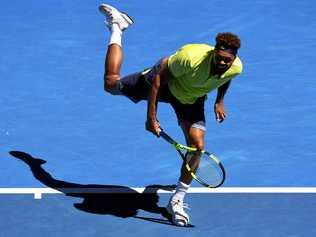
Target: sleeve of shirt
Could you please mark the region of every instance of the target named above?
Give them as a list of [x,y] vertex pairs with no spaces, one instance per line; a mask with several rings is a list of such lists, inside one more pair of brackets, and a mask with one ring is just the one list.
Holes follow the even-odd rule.
[[232,74],[235,76],[241,74],[243,70],[243,65],[239,57],[237,57],[232,66]]
[[235,78],[238,75],[242,73],[243,67],[241,60],[237,57],[233,63],[233,64],[228,71],[225,72],[221,77],[221,78],[225,78],[229,77],[231,79]]
[[168,63],[168,67],[174,77],[178,78],[187,73],[190,69],[191,62],[190,58],[188,54],[184,48],[181,48],[174,54],[169,57]]

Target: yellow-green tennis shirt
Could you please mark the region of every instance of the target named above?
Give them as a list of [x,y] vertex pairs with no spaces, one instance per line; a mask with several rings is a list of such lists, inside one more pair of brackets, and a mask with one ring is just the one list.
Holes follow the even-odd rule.
[[214,47],[206,44],[188,44],[179,49],[176,53],[170,56],[168,62],[168,67],[174,77],[173,79],[169,81],[168,85],[171,92],[182,104],[193,104],[198,98],[219,87],[242,72],[242,62],[237,56],[230,68],[223,74],[219,77],[218,75],[210,75],[212,65],[211,61],[213,57],[213,53]]

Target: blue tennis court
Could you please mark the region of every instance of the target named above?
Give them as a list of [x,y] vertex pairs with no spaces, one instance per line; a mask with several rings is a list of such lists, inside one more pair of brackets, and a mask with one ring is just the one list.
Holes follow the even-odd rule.
[[[0,236],[68,235],[85,236],[177,236],[315,236],[315,193],[253,193],[192,193],[187,196],[190,206],[191,228],[179,228],[172,225],[163,215],[162,209],[168,201],[170,194],[156,192],[160,190],[171,190],[177,182],[181,161],[170,145],[145,130],[147,103],[134,104],[124,97],[113,96],[103,91],[104,60],[109,34],[97,9],[100,1],[20,1],[13,0],[2,3],[0,10],[0,72],[1,78],[0,95],[0,189],[13,188],[56,188],[62,193],[44,194],[38,201],[30,194],[0,194]],[[316,141],[315,70],[313,63],[316,59],[316,3],[307,0],[295,1],[249,1],[187,1],[116,1],[112,0],[106,2],[126,12],[133,17],[136,23],[123,34],[124,59],[122,74],[128,74],[152,66],[159,58],[171,54],[186,43],[205,43],[214,44],[213,40],[218,32],[232,31],[240,36],[242,45],[239,54],[244,66],[244,72],[234,80],[225,98],[228,117],[222,125],[215,122],[213,108],[216,93],[209,94],[206,104],[206,119],[207,124],[206,147],[217,154],[225,166],[227,175],[223,188],[240,187],[301,187],[312,188],[316,186]],[[174,113],[168,104],[159,104],[158,118],[163,127],[180,142],[184,141]],[[75,193],[67,187],[102,189],[113,188],[124,192],[103,194]],[[133,187],[149,188],[152,192],[136,192]]]

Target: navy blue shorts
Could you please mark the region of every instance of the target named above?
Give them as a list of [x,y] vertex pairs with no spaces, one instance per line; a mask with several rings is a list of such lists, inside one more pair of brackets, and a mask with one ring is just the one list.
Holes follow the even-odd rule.
[[[190,126],[205,130],[205,122],[204,103],[206,99],[206,96],[201,97],[193,104],[183,104],[174,97],[171,93],[169,89],[167,84],[161,86],[159,95],[158,96],[158,101],[161,102],[170,103],[176,113],[179,124],[183,122],[187,122],[193,125]],[[158,62],[150,71],[145,74],[142,72],[132,74],[124,77],[120,79],[120,89],[121,93],[130,99],[135,103],[143,100],[147,100],[151,87],[151,83],[155,74],[159,69],[160,62]]]

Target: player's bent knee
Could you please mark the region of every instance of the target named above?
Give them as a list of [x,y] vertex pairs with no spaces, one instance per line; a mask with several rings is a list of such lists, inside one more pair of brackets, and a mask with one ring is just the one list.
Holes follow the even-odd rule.
[[204,142],[202,141],[198,141],[200,142],[195,142],[193,145],[192,143],[192,147],[194,147],[198,150],[200,150],[198,151],[204,150]]
[[104,84],[104,90],[109,93],[113,95],[117,95],[122,93],[120,92],[119,87],[119,76],[114,76],[116,77],[105,77]]

